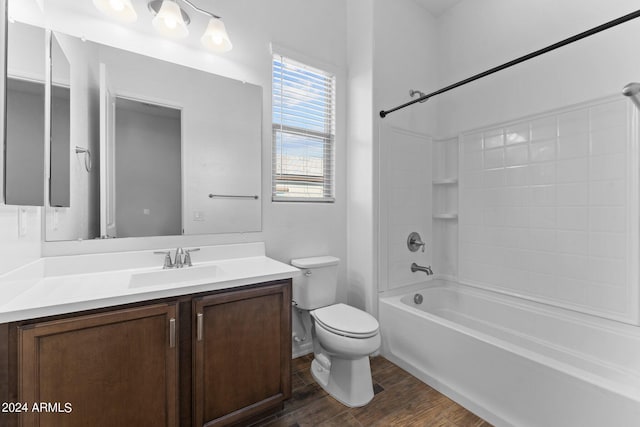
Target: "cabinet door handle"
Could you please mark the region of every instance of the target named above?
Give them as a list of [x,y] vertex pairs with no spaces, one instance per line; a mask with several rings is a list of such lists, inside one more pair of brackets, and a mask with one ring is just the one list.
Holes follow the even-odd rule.
[[169,321],[169,342],[170,348],[174,348],[176,343],[176,322],[175,318],[171,318]]
[[197,340],[200,341],[202,340],[203,336],[203,313],[198,313],[197,316]]

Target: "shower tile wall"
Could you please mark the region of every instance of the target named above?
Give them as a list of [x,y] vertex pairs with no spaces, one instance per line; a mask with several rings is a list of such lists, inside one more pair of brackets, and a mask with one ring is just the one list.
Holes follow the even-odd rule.
[[[434,247],[430,214],[432,210],[431,171],[431,138],[426,135],[397,127],[384,125],[380,129],[380,215],[379,292],[417,283],[424,282],[428,277],[422,272],[412,273],[410,269],[412,262],[425,266],[431,265]],[[413,231],[419,232],[426,245],[426,251],[411,252],[407,247],[407,237]]]
[[459,227],[459,280],[463,282],[509,293],[551,304],[636,324],[638,319],[637,248],[637,172],[638,168],[637,139],[632,108],[627,100],[615,98],[601,101],[461,135]]

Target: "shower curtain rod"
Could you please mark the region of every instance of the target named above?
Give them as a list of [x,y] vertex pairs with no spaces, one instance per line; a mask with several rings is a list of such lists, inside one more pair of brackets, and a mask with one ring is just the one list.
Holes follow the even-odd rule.
[[626,22],[636,18],[640,17],[640,9],[633,12],[588,30],[551,45],[515,59],[496,67],[490,69],[443,88],[431,93],[427,94],[389,110],[381,110],[379,114],[381,118],[385,118],[388,114],[404,108],[419,102],[423,102],[432,97],[487,76],[520,63],[536,57],[579,40]]

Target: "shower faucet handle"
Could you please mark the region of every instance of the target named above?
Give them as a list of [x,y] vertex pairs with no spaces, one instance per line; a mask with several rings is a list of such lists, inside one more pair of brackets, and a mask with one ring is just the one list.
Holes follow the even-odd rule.
[[426,244],[422,241],[420,234],[416,232],[411,232],[407,239],[407,245],[408,249],[412,252],[415,252],[421,247],[423,253],[425,250],[425,248]]

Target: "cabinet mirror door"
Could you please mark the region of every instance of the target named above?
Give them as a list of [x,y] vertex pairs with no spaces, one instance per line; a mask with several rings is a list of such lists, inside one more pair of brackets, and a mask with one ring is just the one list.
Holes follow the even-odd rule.
[[[6,42],[7,40],[6,33],[7,19],[6,21],[7,11],[7,0],[0,0],[0,71],[4,77],[6,74]],[[6,137],[5,133],[6,115],[6,103],[0,101],[0,204],[5,200],[4,193],[4,149],[3,149]],[[6,93],[6,78],[0,78],[0,93]]]
[[4,158],[5,204],[42,206],[44,202],[45,138],[45,67],[46,31],[41,28],[17,22],[8,23],[6,99],[5,160]]
[[[70,207],[70,158],[71,154],[70,139],[71,106],[70,97],[70,64],[55,34],[51,35],[51,80],[50,115],[51,119],[50,140],[50,166],[49,191],[50,207]],[[90,157],[85,166],[89,170],[91,166]]]

